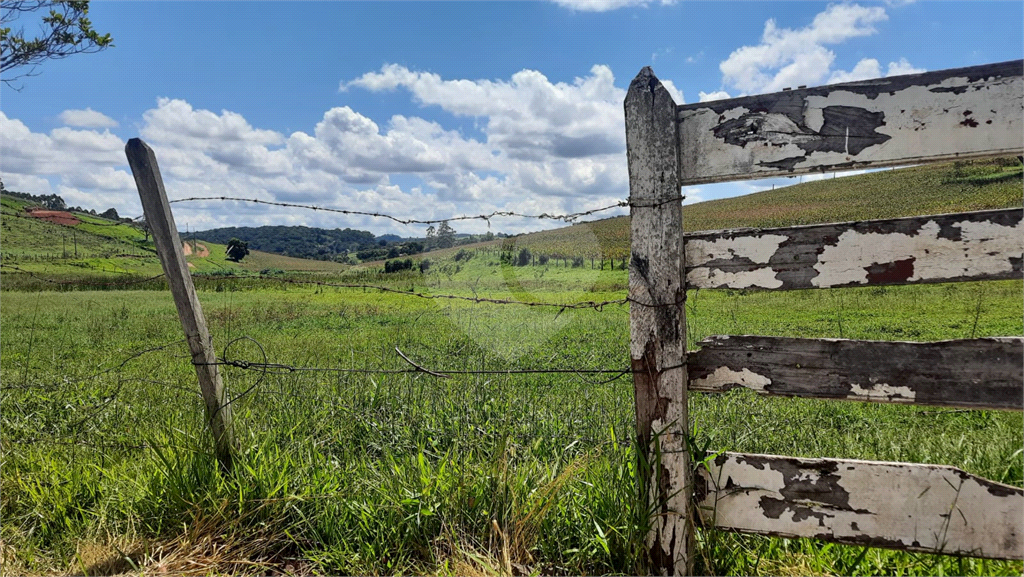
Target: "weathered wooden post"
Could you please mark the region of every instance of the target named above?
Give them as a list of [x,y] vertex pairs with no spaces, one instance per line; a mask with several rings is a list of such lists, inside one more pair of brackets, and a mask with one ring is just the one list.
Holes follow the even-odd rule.
[[629,276],[631,361],[635,385],[638,451],[645,452],[647,466],[639,468],[650,476],[644,481],[650,506],[657,508],[647,540],[652,572],[673,575],[693,572],[693,534],[691,518],[692,476],[687,444],[688,431],[684,262],[679,163],[679,137],[674,100],[647,66],[633,79],[624,102],[627,153],[630,187],[631,241]]
[[193,284],[153,150],[139,138],[128,140],[125,151],[137,185],[147,224],[153,236],[159,258],[166,276],[191,353],[205,406],[205,414],[213,436],[216,457],[225,470],[230,470],[235,446],[232,428],[232,412],[217,368],[215,353],[202,310]]

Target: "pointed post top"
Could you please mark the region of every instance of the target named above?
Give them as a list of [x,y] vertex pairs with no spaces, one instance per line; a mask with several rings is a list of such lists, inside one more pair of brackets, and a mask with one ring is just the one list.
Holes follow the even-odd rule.
[[130,138],[125,145],[125,152],[130,157],[141,158],[150,154],[153,154],[152,149],[140,138]]
[[626,96],[626,102],[640,94],[653,94],[656,100],[662,100],[666,98],[674,106],[676,104],[668,91],[654,73],[650,66],[644,66],[632,80]]

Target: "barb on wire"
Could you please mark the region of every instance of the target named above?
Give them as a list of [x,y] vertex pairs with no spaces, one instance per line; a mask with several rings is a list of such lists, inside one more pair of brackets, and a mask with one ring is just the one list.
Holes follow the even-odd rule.
[[172,203],[216,200],[223,201],[235,201],[291,208],[298,208],[349,215],[366,216],[388,219],[401,224],[438,224],[442,222],[470,220],[484,220],[489,222],[491,218],[500,217],[513,217],[558,220],[571,223],[582,217],[617,208],[630,206],[629,201],[620,201],[612,205],[581,212],[566,214],[552,214],[544,213],[535,215],[519,213],[512,211],[494,211],[488,214],[455,216],[443,219],[424,220],[418,219],[404,219],[383,213],[343,209],[257,199],[253,198],[229,197],[224,196],[212,197],[191,197],[168,201]]
[[449,375],[437,372],[427,369],[416,363],[410,359],[396,346],[395,350],[400,357],[419,371],[426,373],[430,375],[442,378],[450,378]]
[[263,358],[263,363],[253,363],[243,368],[250,368],[260,370],[261,374],[253,384],[244,391],[228,400],[227,402],[219,406],[210,416],[208,420],[208,426],[212,425],[214,419],[221,410],[231,405],[238,400],[250,393],[262,384],[268,373],[266,369],[268,358],[265,350],[261,343],[248,336],[242,336],[229,341],[224,348],[224,357],[226,357],[230,347],[236,343],[245,340],[249,341],[255,344],[259,350]]

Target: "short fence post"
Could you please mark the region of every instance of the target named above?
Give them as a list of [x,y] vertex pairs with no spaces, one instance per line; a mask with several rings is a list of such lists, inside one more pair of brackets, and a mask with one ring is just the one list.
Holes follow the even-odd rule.
[[125,151],[134,176],[144,210],[145,220],[152,233],[158,254],[171,291],[193,360],[205,406],[205,414],[213,436],[216,457],[225,470],[230,470],[234,451],[234,441],[232,427],[232,411],[216,365],[216,357],[206,323],[183,252],[181,241],[175,225],[153,150],[139,138],[128,140]]
[[692,477],[687,442],[688,433],[684,257],[680,189],[678,128],[675,102],[648,66],[633,79],[624,102],[627,154],[630,185],[631,249],[629,268],[630,326],[630,348],[636,399],[637,449],[643,457],[640,469],[645,474],[641,487],[655,512],[647,542],[653,574],[691,574],[693,568]]

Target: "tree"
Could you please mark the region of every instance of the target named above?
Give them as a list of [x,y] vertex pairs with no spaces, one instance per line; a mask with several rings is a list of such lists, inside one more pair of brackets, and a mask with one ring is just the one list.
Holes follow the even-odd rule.
[[456,230],[449,225],[447,220],[440,222],[436,232],[437,246],[440,248],[448,248],[454,246]]
[[248,248],[248,242],[242,241],[236,238],[231,238],[227,244],[226,253],[227,259],[236,262],[240,262],[250,252]]
[[[0,0],[0,72],[3,76],[2,81],[13,88],[12,81],[22,77],[35,75],[36,68],[45,61],[52,59],[61,59],[78,53],[94,53],[113,46],[113,40],[110,34],[101,34],[94,30],[88,16],[89,0]],[[10,25],[16,21],[33,17],[37,13],[42,13],[38,36],[26,38],[24,27],[14,31]]]

